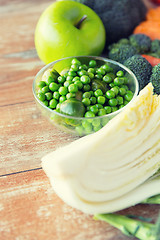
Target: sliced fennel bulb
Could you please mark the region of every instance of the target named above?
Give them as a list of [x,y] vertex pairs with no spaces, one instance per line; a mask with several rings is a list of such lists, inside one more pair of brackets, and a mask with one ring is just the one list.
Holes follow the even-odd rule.
[[90,214],[111,212],[119,210],[137,203],[152,195],[160,193],[160,185],[159,181],[155,183],[156,187],[153,192],[152,186],[149,188],[148,195],[144,193],[141,188],[145,187],[148,182],[144,183],[150,177],[160,168],[160,96],[153,95],[153,87],[149,83],[140,93],[134,101],[129,104],[127,108],[113,119],[104,127],[96,133],[89,135],[75,141],[70,144],[59,149],[45,156],[42,160],[42,166],[47,175],[50,179],[52,185],[58,196],[62,198],[68,204],[82,211]]

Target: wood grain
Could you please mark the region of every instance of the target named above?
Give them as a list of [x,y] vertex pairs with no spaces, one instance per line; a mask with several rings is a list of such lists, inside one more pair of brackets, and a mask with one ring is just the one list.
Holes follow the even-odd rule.
[[[80,212],[67,205],[58,198],[51,187],[47,177],[42,170],[37,170],[33,171],[16,174],[13,174],[9,176],[0,178],[1,182],[0,189],[0,240],[49,240],[53,239],[58,240],[124,240],[130,239],[106,223],[93,220],[93,216],[88,215]],[[153,222],[157,218],[158,207],[154,205],[144,205],[143,209],[139,204],[137,207],[127,209],[119,213],[124,214],[139,214],[142,216],[149,216],[148,212],[152,213]]]
[[1,120],[0,133],[0,147],[1,151],[0,162],[0,175],[5,175],[3,174],[27,170],[41,167],[40,163],[41,157],[60,146],[70,142],[76,139],[70,135],[60,131],[46,120],[41,114],[35,103],[31,101],[32,102],[24,102],[16,104],[5,106],[0,108],[1,112]]
[[[33,98],[32,89],[32,83],[36,74],[44,64],[37,56],[34,44],[34,33],[36,24],[40,15],[54,0],[0,0],[0,28],[1,32],[0,39],[0,121],[0,219],[0,240],[103,240],[129,240],[129,238],[118,231],[118,230],[103,222],[93,220],[93,216],[86,215],[70,207],[60,200],[52,189],[48,179],[41,168],[41,157],[53,150],[76,139],[68,134],[62,132],[49,123],[41,114],[37,107]],[[150,217],[155,221],[159,210],[159,205],[138,205],[119,212],[122,214],[132,214]]]

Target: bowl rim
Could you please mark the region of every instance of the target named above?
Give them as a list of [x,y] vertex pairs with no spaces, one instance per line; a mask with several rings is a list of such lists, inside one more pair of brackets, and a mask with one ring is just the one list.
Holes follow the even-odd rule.
[[[118,62],[102,56],[94,56],[88,55],[90,56],[85,55],[81,55],[79,56],[72,56],[59,59],[52,62],[51,62],[40,69],[36,75],[35,75],[32,86],[32,90],[34,97],[39,104],[48,111],[53,114],[53,113],[59,116],[64,117],[71,119],[79,120],[100,119],[106,117],[111,117],[118,114],[126,109],[126,107],[132,103],[137,96],[139,91],[139,84],[137,79],[134,73],[128,68],[122,64]],[[67,115],[60,113],[54,110],[49,108],[42,103],[37,96],[36,92],[35,91],[36,80],[39,75],[50,67],[58,62],[69,59],[74,58],[85,58],[85,57],[89,58],[93,58],[96,60],[107,61],[115,65],[117,65],[124,69],[131,75],[132,75],[135,81],[135,91],[133,97],[129,103],[122,108],[117,110],[117,111],[107,114],[101,116],[89,117],[79,117]]]

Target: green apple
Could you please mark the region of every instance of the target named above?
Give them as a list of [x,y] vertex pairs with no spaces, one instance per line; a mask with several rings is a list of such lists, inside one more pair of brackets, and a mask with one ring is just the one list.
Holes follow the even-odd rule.
[[71,1],[57,1],[51,5],[44,11],[40,17],[35,30],[35,46],[39,57],[43,62],[47,64],[51,62],[62,58],[71,56],[90,55],[100,55],[104,49],[105,43],[105,29],[103,24],[101,20],[97,14],[91,9],[85,5],[77,2]]

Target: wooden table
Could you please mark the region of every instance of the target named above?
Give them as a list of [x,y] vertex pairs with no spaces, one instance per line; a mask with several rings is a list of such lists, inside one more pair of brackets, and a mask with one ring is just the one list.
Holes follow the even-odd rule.
[[[0,42],[0,141],[0,224],[0,239],[3,240],[123,240],[130,239],[109,225],[103,222],[93,220],[92,216],[87,215],[71,208],[61,201],[56,195],[52,189],[46,176],[41,168],[41,157],[59,146],[74,140],[74,138],[58,130],[49,124],[41,115],[34,102],[32,91],[32,83],[35,75],[40,69],[44,65],[37,56],[34,45],[34,30],[38,19],[43,10],[53,2],[49,0],[0,0],[0,27],[1,31]],[[156,219],[159,206],[153,205],[138,205],[121,212],[146,216]]]

